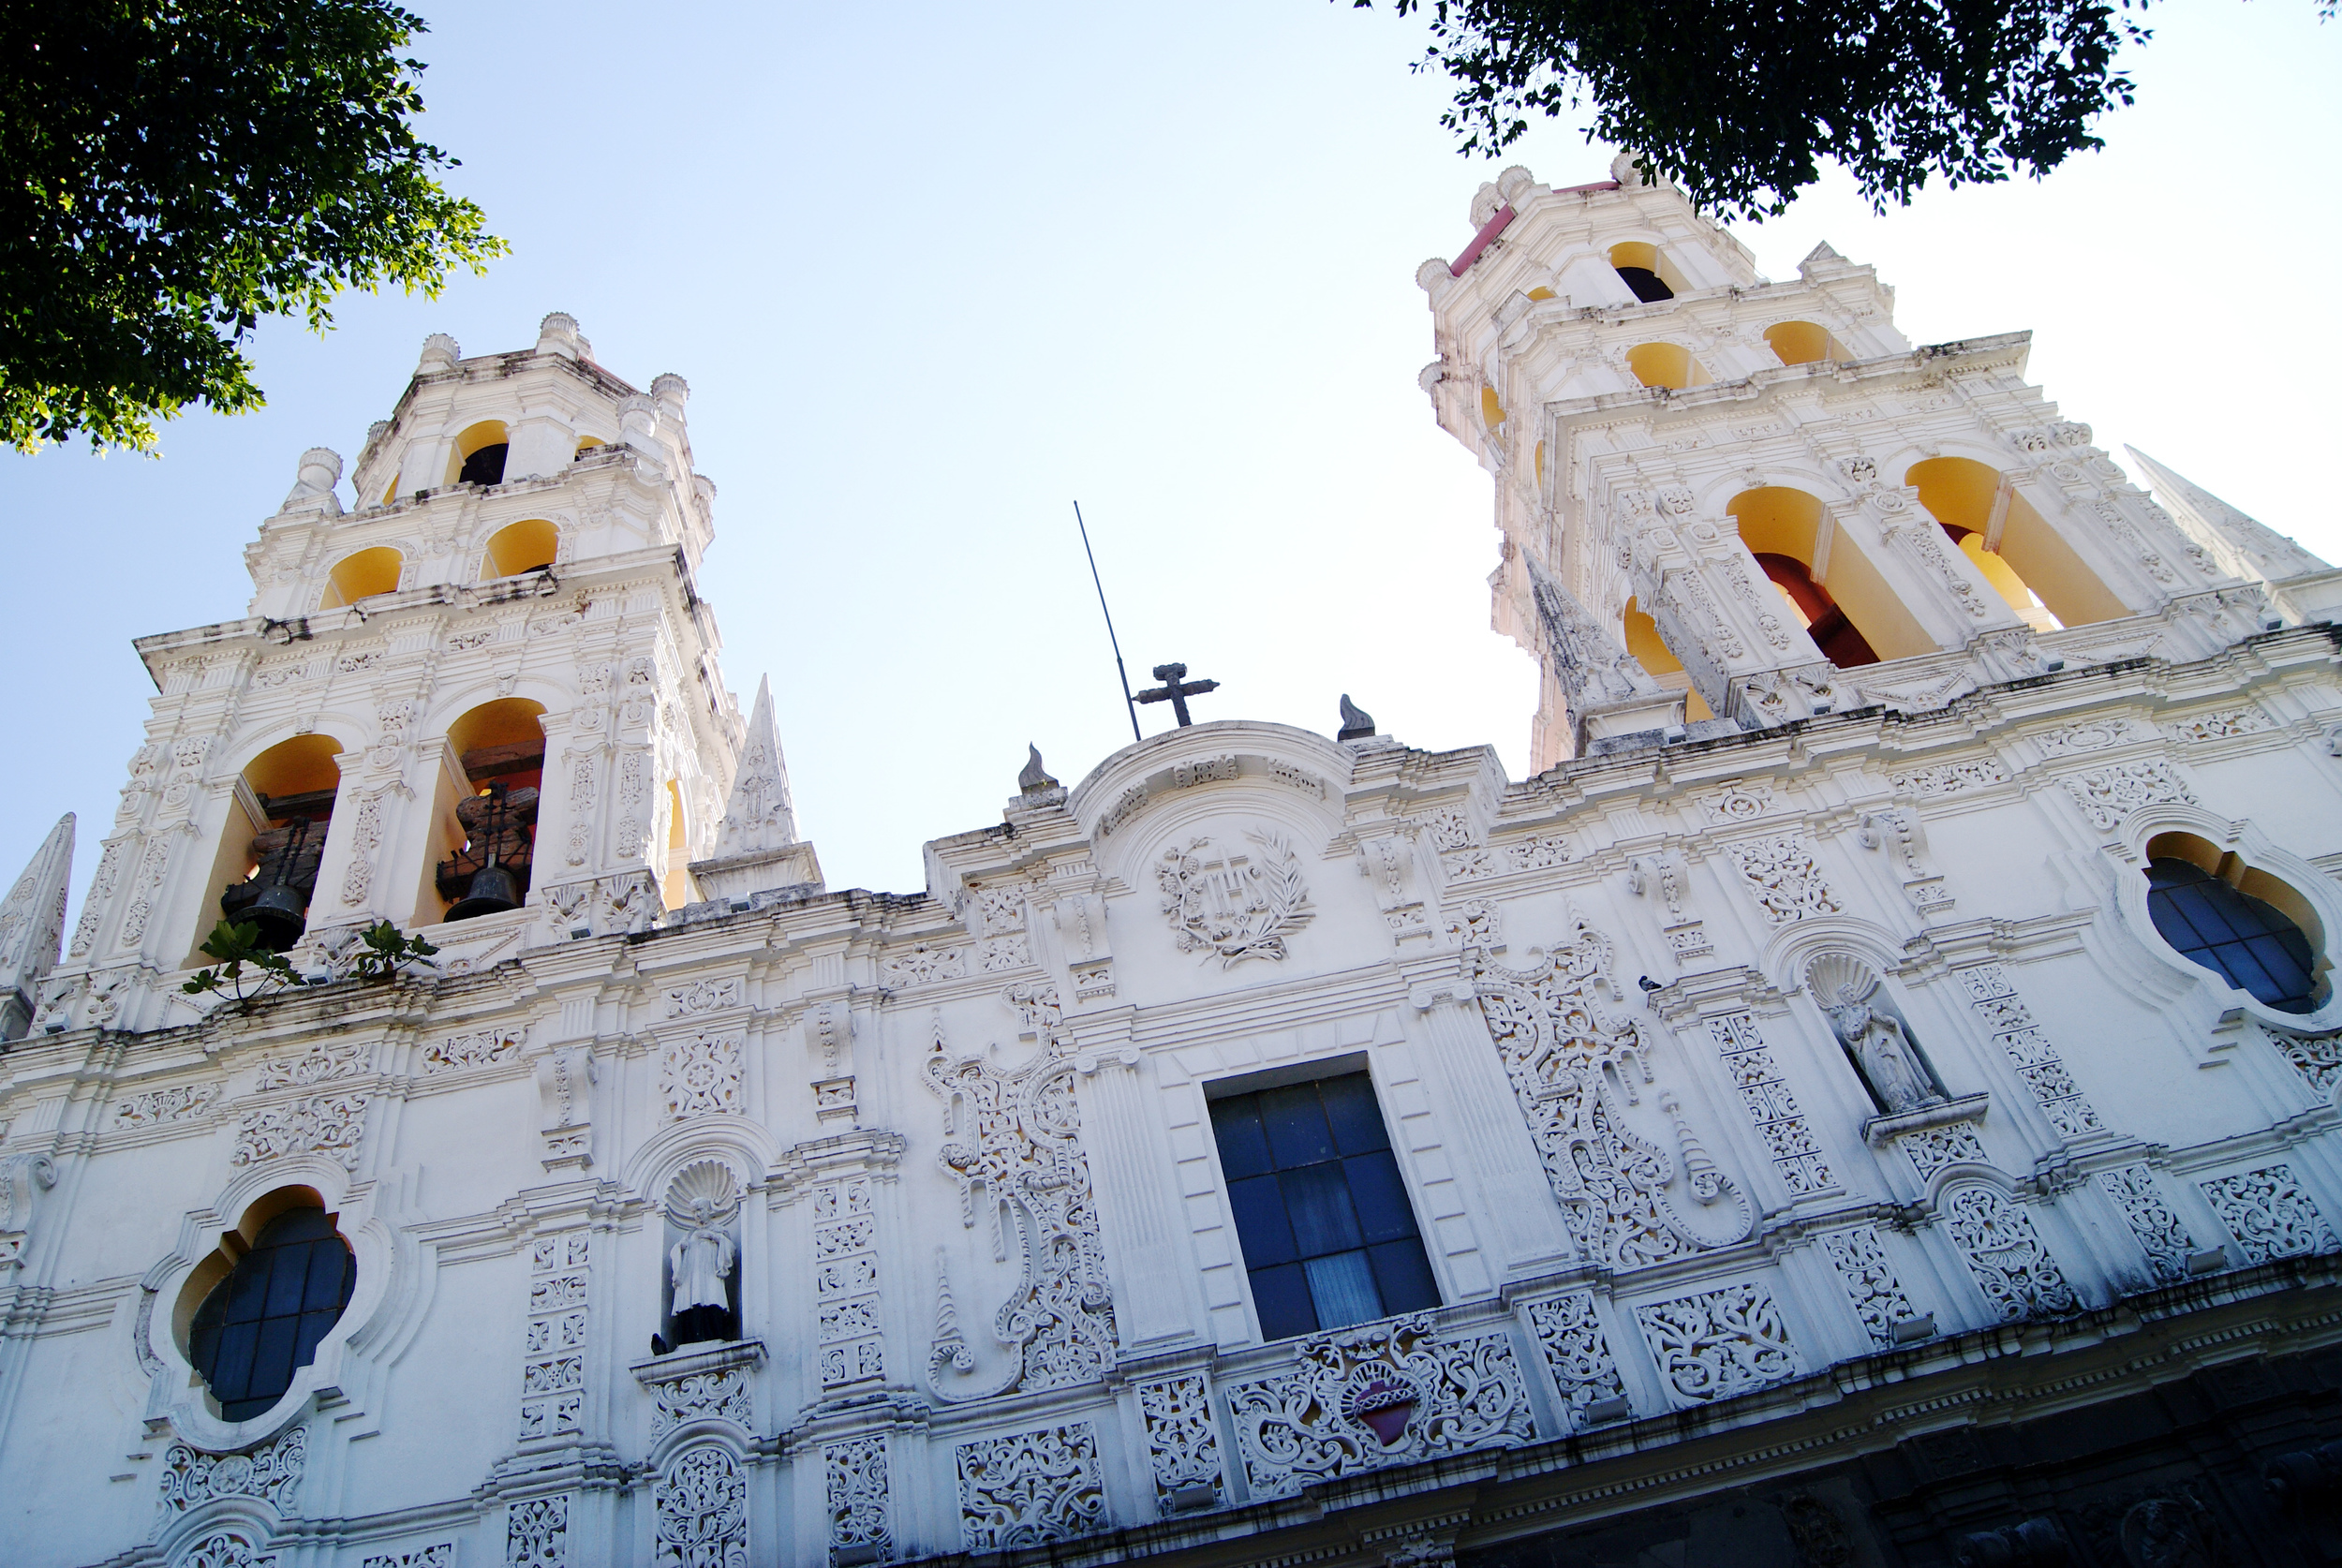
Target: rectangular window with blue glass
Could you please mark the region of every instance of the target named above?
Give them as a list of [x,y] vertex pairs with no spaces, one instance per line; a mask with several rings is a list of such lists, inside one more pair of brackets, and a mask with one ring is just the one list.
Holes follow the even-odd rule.
[[1368,1322],[1441,1303],[1368,1072],[1359,1072],[1214,1099],[1209,1107],[1223,1175],[1264,1339],[1272,1340]]

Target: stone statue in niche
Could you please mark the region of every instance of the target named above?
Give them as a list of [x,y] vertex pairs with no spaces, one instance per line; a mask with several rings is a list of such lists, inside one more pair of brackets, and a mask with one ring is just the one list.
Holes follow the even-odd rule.
[[1816,959],[1807,973],[1816,999],[1874,1098],[1887,1114],[1899,1114],[1944,1102],[1946,1099],[1899,1018],[1878,1003],[1879,977],[1859,960],[1834,954]]
[[681,1172],[669,1189],[664,1207],[675,1239],[668,1250],[670,1298],[669,1326],[674,1345],[737,1339],[741,1331],[736,1292],[739,1248],[732,1228],[740,1207],[740,1190],[733,1172],[720,1162],[703,1160]]

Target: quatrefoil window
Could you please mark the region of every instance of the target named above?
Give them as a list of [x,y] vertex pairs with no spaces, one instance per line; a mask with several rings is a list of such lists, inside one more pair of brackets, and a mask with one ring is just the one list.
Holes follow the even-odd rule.
[[2148,844],[2149,914],[2157,932],[2173,951],[2278,1011],[2300,1013],[2315,1011],[2331,993],[2315,913],[2296,890],[2189,834],[2161,834]]
[[242,1421],[268,1411],[284,1394],[299,1370],[313,1361],[318,1345],[342,1315],[354,1287],[355,1270],[349,1249],[322,1208],[307,1203],[288,1208],[270,1220],[197,1309],[188,1331],[188,1357],[229,1422]]

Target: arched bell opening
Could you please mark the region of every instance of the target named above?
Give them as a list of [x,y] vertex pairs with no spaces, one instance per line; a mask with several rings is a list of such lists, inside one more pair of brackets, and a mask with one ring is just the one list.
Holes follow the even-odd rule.
[[1686,717],[1694,720],[1712,718],[1713,713],[1692,684],[1688,672],[1668,646],[1658,629],[1654,618],[1639,610],[1638,599],[1629,598],[1623,615],[1622,639],[1626,650],[1663,687],[1686,693]]
[[1624,242],[1611,246],[1608,260],[1639,303],[1655,303],[1671,299],[1687,288],[1684,279],[1655,245],[1645,242]]
[[1844,362],[1853,357],[1826,328],[1811,321],[1785,321],[1766,329],[1763,335],[1784,365],[1829,362]]
[[1507,415],[1495,390],[1485,383],[1480,392],[1480,409],[1484,426],[1491,432],[1497,431],[1504,423]]
[[1709,384],[1713,378],[1685,347],[1671,343],[1651,342],[1635,346],[1627,350],[1626,358],[1630,370],[1644,386],[1681,390]]
[[1825,530],[1826,516],[1818,497],[1792,487],[1768,486],[1742,492],[1727,504],[1744,543],[1823,654],[1842,669],[1934,652],[1936,645],[1859,545],[1834,525]]
[[516,575],[554,564],[558,545],[558,529],[553,522],[543,519],[529,519],[508,525],[491,537],[485,547],[479,575],[485,581]]
[[433,848],[418,899],[417,923],[464,920],[516,908],[525,901],[532,875],[534,837],[545,748],[541,703],[508,697],[468,710],[449,726],[435,805]]
[[509,433],[501,421],[484,421],[468,427],[457,436],[450,461],[449,483],[467,483],[491,486],[502,483],[509,449]]
[[396,591],[403,569],[403,555],[398,550],[384,545],[359,551],[336,562],[328,571],[328,584],[320,601],[320,609],[342,607],[377,595]]
[[2147,844],[2148,913],[2157,932],[2174,952],[2277,1011],[2301,1014],[2317,1011],[2332,997],[2331,959],[2326,956],[2321,921],[2310,902],[2290,884],[2191,834],[2174,831],[2152,837]]
[[[314,733],[293,737],[261,751],[242,772],[230,797],[207,888],[216,890],[216,918],[258,926],[261,944],[278,953],[291,947],[303,934],[338,791],[340,744],[329,736]],[[210,935],[215,917],[208,910],[198,920],[187,965],[208,962],[200,946]]]
[[264,1413],[281,1398],[348,1307],[357,1280],[354,1255],[317,1191],[303,1186],[280,1189],[255,1202],[190,1275],[172,1308],[174,1339],[200,1381],[214,1414],[231,1423]]
[[691,855],[689,840],[689,823],[678,781],[671,779],[666,785],[669,806],[669,815],[665,866],[661,880],[662,901],[665,908],[672,910],[692,901],[695,895],[688,867]]
[[1904,482],[1919,489],[1920,505],[1940,523],[2017,614],[2039,630],[2122,617],[2131,613],[2005,475],[1979,461],[1941,456],[1912,465]]

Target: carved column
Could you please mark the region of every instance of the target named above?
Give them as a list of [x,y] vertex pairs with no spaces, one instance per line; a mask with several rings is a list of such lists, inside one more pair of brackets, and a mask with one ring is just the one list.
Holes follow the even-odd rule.
[[1410,991],[1415,1025],[1409,1031],[1438,1067],[1423,1072],[1423,1084],[1437,1104],[1441,1121],[1457,1129],[1455,1139],[1481,1197],[1486,1222],[1485,1243],[1509,1279],[1545,1273],[1578,1261],[1579,1255],[1480,1014],[1472,981],[1450,978],[1416,984]]
[[1142,1069],[1143,1054],[1126,1039],[1083,1051],[1074,1058],[1081,1078],[1083,1142],[1090,1155],[1102,1225],[1113,1262],[1118,1323],[1126,1347],[1192,1336],[1201,1320],[1191,1298],[1194,1267],[1178,1210],[1176,1166],[1155,1141],[1160,1116]]

